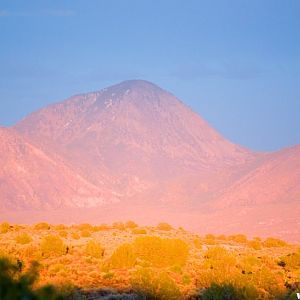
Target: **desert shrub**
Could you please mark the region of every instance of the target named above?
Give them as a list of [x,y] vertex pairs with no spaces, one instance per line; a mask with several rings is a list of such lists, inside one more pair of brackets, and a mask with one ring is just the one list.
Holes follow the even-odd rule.
[[48,230],[50,229],[50,225],[48,223],[42,222],[40,223],[38,223],[34,225],[34,229],[37,230]]
[[132,268],[136,263],[137,258],[132,245],[128,244],[123,244],[118,247],[113,253],[110,259],[110,261],[112,268]]
[[230,241],[233,241],[237,243],[247,243],[247,237],[245,235],[241,234],[235,234],[237,235],[232,235],[228,237],[229,242]]
[[263,242],[263,246],[266,247],[270,248],[273,247],[284,247],[288,245],[286,242],[279,239],[270,237],[271,238],[268,238]]
[[145,229],[141,228],[134,228],[133,230],[132,228],[132,233],[135,234],[147,234],[147,231]]
[[101,244],[95,241],[91,240],[86,245],[86,253],[87,255],[95,258],[99,258],[103,257],[104,253],[104,249],[102,248]]
[[186,274],[183,275],[181,280],[183,285],[189,285],[191,283],[191,279],[190,275]]
[[68,234],[69,233],[65,230],[61,230],[60,232],[59,230],[59,236],[63,238],[67,238]]
[[0,233],[7,233],[10,229],[10,224],[7,222],[3,222],[2,224],[1,222],[0,229]]
[[292,269],[296,269],[300,268],[300,253],[291,253],[281,258],[281,260],[287,268]]
[[81,237],[91,237],[91,234],[89,230],[84,229],[84,230],[81,231]]
[[252,239],[254,240],[248,241],[247,245],[249,245],[247,246],[255,250],[261,250],[262,246],[261,243],[262,242],[256,239]]
[[19,244],[27,244],[31,242],[32,240],[32,239],[27,233],[24,233],[17,235],[15,239],[15,241]]
[[53,256],[51,255],[57,256],[62,255],[66,253],[66,247],[60,237],[53,235],[48,235],[43,238],[40,245],[41,250],[43,254],[43,255],[48,256]]
[[113,278],[115,274],[112,272],[108,272],[103,275],[103,279],[108,280],[114,279]]
[[93,230],[93,226],[91,224],[85,223],[81,223],[83,224],[80,224],[76,226],[80,231],[84,231],[84,230],[88,231],[92,231]]
[[59,224],[55,226],[55,229],[59,231],[62,230],[67,230],[68,227],[66,225],[62,224]]
[[220,240],[225,241],[229,239],[223,234],[219,235],[216,237],[219,241]]
[[174,228],[169,224],[164,222],[162,222],[158,224],[156,228],[157,230],[166,231],[170,231]]
[[173,300],[178,299],[182,299],[182,295],[181,295],[180,291],[175,282],[167,273],[163,272],[157,272],[154,270],[146,268],[141,268],[134,273],[131,280],[131,284],[134,291],[138,294],[143,295],[147,299]]
[[78,240],[79,238],[80,240],[80,236],[77,232],[73,232],[71,235],[72,239]]
[[119,222],[114,222],[112,226],[114,230],[115,229],[120,230],[122,231],[126,229],[125,225],[123,224],[125,223]]
[[189,253],[188,245],[184,241],[177,239],[163,239],[159,237],[149,236],[139,237],[134,241],[134,250],[138,257],[147,261],[158,267],[163,267],[175,265],[183,265],[186,263]]
[[100,231],[105,231],[111,229],[109,228],[111,227],[106,224],[100,224],[102,225],[98,225],[93,227],[93,231],[97,232]]
[[26,273],[22,272],[21,263],[14,264],[7,260],[1,258],[0,263],[0,299],[3,300],[21,299],[32,300],[61,300],[65,298],[58,294],[55,289],[51,286],[47,286],[34,290],[33,287],[38,277],[38,265],[34,262]]
[[235,255],[224,248],[217,246],[209,249],[205,252],[204,257],[205,258],[202,264],[200,276],[198,282],[203,287],[209,287],[213,283],[219,284],[228,283],[232,283],[240,272],[236,266],[236,259]]
[[134,222],[135,221],[130,220],[126,222],[125,227],[131,229],[133,229],[139,226]]
[[215,245],[216,243],[216,238],[215,236],[211,234],[207,234],[204,239],[204,242],[209,245]]
[[198,249],[202,249],[202,243],[200,239],[201,238],[196,238],[193,240],[194,246]]

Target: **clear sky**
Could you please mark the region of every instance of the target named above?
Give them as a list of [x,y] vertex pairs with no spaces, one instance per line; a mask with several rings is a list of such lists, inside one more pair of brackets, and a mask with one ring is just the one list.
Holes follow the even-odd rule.
[[300,143],[300,0],[164,0],[45,0],[41,1],[25,0],[0,0],[0,125],[11,125],[30,112],[52,102],[56,102],[77,93],[97,90],[120,81],[130,79],[147,79],[170,91],[200,114],[230,140],[256,150],[274,150],[290,145]]

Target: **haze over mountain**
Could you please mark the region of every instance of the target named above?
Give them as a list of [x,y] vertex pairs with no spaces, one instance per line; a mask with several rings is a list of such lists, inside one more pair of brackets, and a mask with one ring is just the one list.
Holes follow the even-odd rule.
[[26,139],[13,130],[0,127],[0,192],[1,198],[0,205],[0,209],[9,209],[14,210],[35,208],[36,209],[45,209],[63,207],[85,206],[89,207],[93,203],[101,204],[105,202],[105,189],[101,190],[85,180],[80,176],[59,157],[54,154],[48,155],[39,148],[32,144]]
[[[228,141],[199,116],[174,96],[151,83],[139,80],[130,80],[96,92],[78,95],[33,113],[17,124],[14,129],[26,139],[19,137],[21,144],[27,143],[34,144],[37,150],[26,158],[34,166],[36,160],[41,166],[36,169],[30,167],[32,174],[37,174],[35,181],[28,181],[32,190],[41,189],[43,193],[37,194],[33,202],[29,193],[24,193],[23,201],[29,209],[56,208],[63,210],[65,206],[76,207],[96,207],[98,222],[107,208],[110,215],[104,217],[111,221],[136,217],[150,221],[165,220],[198,230],[217,230],[216,226],[223,217],[222,229],[233,232],[239,231],[243,222],[236,212],[250,208],[253,214],[258,216],[265,205],[276,205],[280,202],[280,209],[272,209],[272,215],[266,215],[267,221],[278,217],[284,223],[286,217],[281,217],[282,207],[287,210],[299,211],[300,187],[300,162],[299,147],[283,150],[276,153],[257,153]],[[5,173],[2,180],[5,190],[12,191],[14,186],[18,186],[18,190],[25,190],[18,176],[13,182],[5,180],[10,176]],[[12,203],[4,206],[13,209],[22,207],[12,192],[2,197],[1,203]],[[261,221],[253,217],[243,221],[246,225],[243,231],[256,234],[252,229]],[[39,162],[40,158],[33,154],[38,151],[58,164],[50,167]],[[40,186],[43,177],[39,174],[53,174],[54,179],[49,180],[46,187]],[[257,226],[257,230],[272,234],[272,227]],[[297,225],[297,218],[293,216],[288,222],[289,229]],[[12,162],[9,168],[12,175],[17,167]],[[56,222],[58,214],[52,214],[52,219]],[[294,230],[291,234],[300,236],[300,232]],[[78,214],[74,214],[73,221],[78,221]],[[52,201],[50,207],[43,203]],[[12,156],[11,161],[17,161],[16,157]],[[272,235],[281,235],[279,230]],[[79,197],[74,195],[83,190]],[[285,237],[289,234],[285,228]]]

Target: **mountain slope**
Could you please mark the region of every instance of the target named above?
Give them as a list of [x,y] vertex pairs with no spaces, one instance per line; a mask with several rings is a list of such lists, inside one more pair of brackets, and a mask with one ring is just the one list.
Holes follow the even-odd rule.
[[216,207],[245,206],[249,206],[264,205],[268,203],[285,203],[287,206],[295,202],[299,203],[300,197],[300,145],[288,148],[269,154],[265,155],[261,163],[249,173],[236,182],[230,187],[226,189],[225,193],[217,200]]
[[89,206],[103,203],[105,193],[85,180],[74,172],[71,168],[67,167],[59,157],[54,155],[49,156],[41,150],[22,137],[13,130],[0,127],[0,196],[0,209],[43,209],[67,207],[72,207]]
[[[164,220],[200,232],[241,232],[257,235],[277,235],[291,240],[300,239],[300,229],[298,220],[300,192],[300,151],[298,146],[273,153],[256,153],[228,141],[199,116],[174,96],[149,82],[137,80],[123,82],[100,91],[74,96],[62,102],[49,106],[30,115],[15,126],[20,135],[3,129],[3,133],[13,135],[18,142],[8,149],[5,143],[0,147],[0,162],[8,166],[1,171],[0,191],[5,196],[2,204],[9,208],[60,208],[53,213],[44,214],[42,219],[59,222],[110,222],[118,220],[134,219],[142,223],[152,223]],[[23,168],[30,176],[23,176]],[[101,208],[88,209],[102,204]],[[14,220],[22,218],[17,214]],[[22,154],[22,148],[27,150]]]
[[[113,190],[124,199],[135,197],[167,199],[175,191],[170,188],[176,182],[181,184],[182,178],[187,182],[195,181],[194,189],[200,191],[195,194],[195,198],[207,198],[207,189],[210,193],[220,187],[211,182],[217,182],[222,186],[234,176],[233,167],[247,165],[256,155],[248,150],[227,141],[194,112],[183,104],[174,96],[149,82],[138,80],[126,81],[98,92],[78,95],[60,103],[52,105],[32,114],[15,126],[18,131],[39,143],[58,152],[68,161],[84,176],[90,181],[99,186],[105,186]],[[183,186],[183,193],[179,192],[177,199],[181,198],[185,191]],[[202,177],[200,187],[196,181]],[[211,189],[214,184],[215,188]]]

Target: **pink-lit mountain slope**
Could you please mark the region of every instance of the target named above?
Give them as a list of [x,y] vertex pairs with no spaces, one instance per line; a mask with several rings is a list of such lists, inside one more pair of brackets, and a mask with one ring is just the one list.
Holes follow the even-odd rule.
[[[118,220],[135,219],[140,222],[149,223],[163,220],[202,232],[241,232],[258,235],[275,235],[293,240],[300,239],[300,227],[297,217],[300,207],[300,196],[299,145],[273,153],[257,153],[230,142],[223,137],[198,115],[171,94],[151,83],[132,79],[96,92],[78,95],[33,113],[17,124],[14,129],[25,139],[18,136],[21,144],[29,145],[48,159],[41,161],[41,157],[34,152],[26,164],[26,160],[17,155],[10,158],[1,157],[3,163],[11,163],[11,170],[17,169],[16,162],[31,170],[25,185],[23,177],[17,172],[2,174],[0,187],[8,196],[1,200],[4,206],[12,209],[26,207],[34,210],[45,207],[56,208],[56,212],[42,216],[49,221],[66,222],[109,222]],[[14,187],[22,197],[15,197],[11,192],[10,177],[18,175]],[[11,152],[20,151],[15,144]],[[72,210],[65,210],[64,206],[70,206]],[[37,180],[30,181],[32,176]]]
[[266,155],[258,166],[237,181],[223,193],[216,202],[216,207],[246,206],[249,207],[266,205],[271,203],[274,204],[280,204],[291,205],[295,204],[300,206],[300,145],[288,148]]
[[60,103],[52,105],[32,114],[19,123],[16,128],[19,132],[32,139],[47,149],[52,149],[61,155],[76,168],[79,173],[92,183],[100,187],[104,186],[114,191],[120,199],[135,199],[139,201],[171,201],[179,202],[193,200],[197,202],[210,199],[215,192],[233,180],[240,169],[246,168],[254,159],[256,155],[242,147],[231,143],[225,139],[206,123],[202,118],[187,107],[174,96],[149,82],[137,80],[126,81],[98,92],[78,95]]
[[70,168],[66,166],[58,156],[45,154],[42,150],[32,144],[13,130],[0,127],[0,208],[1,210],[36,209],[45,209],[61,207],[74,207],[89,206],[103,203],[105,200],[105,193],[78,175]]

